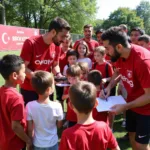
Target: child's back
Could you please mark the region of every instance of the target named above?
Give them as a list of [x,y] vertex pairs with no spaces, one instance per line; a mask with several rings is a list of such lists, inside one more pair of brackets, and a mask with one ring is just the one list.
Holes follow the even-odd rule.
[[13,147],[15,148],[12,150],[18,150],[24,147],[25,145],[25,143],[13,132],[12,127],[12,121],[15,120],[20,120],[20,122],[25,129],[26,124],[25,113],[24,104],[22,96],[18,92],[15,88],[2,86],[0,89],[0,126],[1,131],[0,132],[0,149],[5,150],[9,150]]
[[[28,134],[33,140],[33,142],[34,150],[38,149],[43,150],[47,149],[51,150],[55,148],[56,149],[58,149],[58,143],[57,128],[56,124],[57,122],[58,126],[62,124],[61,120],[63,119],[63,113],[61,104],[57,102],[53,102],[49,100],[49,95],[53,94],[54,86],[54,80],[53,75],[48,72],[44,71],[35,71],[33,75],[31,81],[31,83],[34,89],[38,94],[38,100],[36,101],[29,102],[26,107],[27,109],[27,116],[28,130]],[[34,137],[32,137],[32,133],[34,130]]]
[[[62,139],[61,143],[60,148],[59,150],[68,150],[72,149],[77,150],[105,150],[108,148],[115,149],[117,146],[118,145],[110,129],[106,123],[102,122],[95,121],[94,123],[86,125],[78,124],[77,124],[74,126],[65,130],[62,135]],[[66,145],[66,141],[67,143],[67,148]]]
[[26,107],[27,107],[27,114],[28,114],[27,118],[28,122],[29,120],[33,120],[34,128],[34,135],[33,142],[34,146],[41,147],[50,147],[55,145],[58,141],[57,130],[56,122],[58,119],[58,121],[63,119],[63,114],[61,104],[57,102],[49,101],[50,102],[46,104],[42,104],[37,101],[31,101],[33,102],[29,102]]
[[16,87],[24,82],[25,76],[25,65],[23,61],[19,56],[13,55],[5,55],[0,61],[0,73],[4,79],[5,80],[5,84],[1,87],[0,88],[0,139],[0,150],[19,150],[24,148],[26,142],[27,147],[31,146],[32,142],[25,132],[26,128],[26,119],[25,117],[26,115],[24,107],[24,103],[22,95],[17,91]]

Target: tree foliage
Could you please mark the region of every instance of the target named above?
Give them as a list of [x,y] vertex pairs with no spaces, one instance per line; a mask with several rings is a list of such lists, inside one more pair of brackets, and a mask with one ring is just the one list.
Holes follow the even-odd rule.
[[83,25],[89,23],[93,23],[93,22],[95,18],[96,8],[96,0],[6,0],[8,1],[6,5],[5,6],[6,12],[6,16],[7,24],[21,26],[39,28],[48,28],[49,23],[54,17],[58,16],[66,19],[70,24],[72,28],[72,32],[80,33],[82,30]]
[[101,26],[105,29],[106,29],[112,26],[117,26],[121,24],[125,24],[127,25],[129,30],[134,27],[138,27],[136,26],[143,28],[143,20],[139,17],[136,15],[136,11],[132,10],[128,8],[118,8],[118,9],[111,13],[108,19],[104,21],[103,25]]
[[142,1],[137,7],[136,9],[137,15],[138,16],[143,19],[144,25],[144,26],[146,33],[150,34],[150,2],[148,1]]

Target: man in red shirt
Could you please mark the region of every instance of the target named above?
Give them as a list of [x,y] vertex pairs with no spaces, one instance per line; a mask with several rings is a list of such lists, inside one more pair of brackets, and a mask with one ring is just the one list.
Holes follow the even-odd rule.
[[28,148],[33,145],[30,139],[26,134],[25,132],[26,126],[26,114],[24,106],[24,102],[21,94],[19,93],[18,92],[16,88],[18,84],[22,84],[24,82],[25,76],[25,66],[23,61],[19,56],[13,55],[5,55],[0,61],[0,72],[5,81],[5,84],[1,87],[0,88],[0,150],[20,150],[24,148],[26,143]]
[[[116,115],[117,114],[126,110],[126,128],[129,133],[130,140],[133,150],[150,150],[149,142],[150,140],[150,52],[146,50],[146,49],[136,45],[131,44],[128,42],[127,35],[123,32],[122,32],[120,27],[113,27],[104,32],[102,36],[103,43],[108,52],[111,57],[111,61],[116,62],[116,68],[117,68],[114,74],[110,83],[105,90],[107,94],[106,97],[110,94],[110,90],[118,79],[120,77],[126,89],[128,94],[127,99],[127,104],[117,105],[116,105],[112,107],[112,113],[113,111]],[[104,95],[102,92],[101,94],[102,98]]]
[[95,34],[96,34],[96,37],[99,44],[99,46],[103,46],[103,43],[101,39],[101,36],[104,31],[103,29],[98,29]]
[[137,44],[138,46],[138,38],[145,33],[144,30],[143,30],[138,27],[134,27],[136,28],[131,29],[130,38],[132,44]]
[[39,70],[49,71],[53,71],[54,75],[60,77],[61,75],[59,65],[59,60],[60,50],[59,46],[69,35],[70,26],[69,26],[68,22],[61,18],[58,17],[56,18],[50,22],[49,29],[49,30],[46,34],[38,36],[35,36],[30,38],[25,41],[22,50],[20,57],[21,56],[25,62],[26,68],[26,78],[24,84],[21,85],[21,92],[24,98],[25,104],[27,104],[27,102],[37,99],[38,97],[37,93],[34,91],[30,83],[30,80],[32,76],[34,71]]
[[109,148],[112,150],[120,150],[120,149],[111,131],[111,130],[105,122],[99,121],[95,121],[92,116],[92,112],[93,110],[97,105],[96,97],[97,95],[96,87],[91,83],[84,81],[80,81],[70,87],[69,91],[70,103],[70,107],[73,109],[77,116],[77,120],[78,120],[77,124],[65,130],[62,135],[59,150],[107,150],[105,149]]
[[150,36],[145,34],[141,36],[138,38],[138,45],[139,45],[145,48],[150,51]]
[[74,49],[76,49],[76,47],[80,41],[84,40],[87,44],[89,48],[90,53],[89,58],[91,58],[92,61],[93,59],[93,54],[94,56],[93,52],[94,54],[94,49],[99,46],[99,43],[96,41],[92,39],[93,30],[93,26],[88,24],[89,25],[85,25],[83,29],[84,29],[84,38],[77,40],[74,45]]

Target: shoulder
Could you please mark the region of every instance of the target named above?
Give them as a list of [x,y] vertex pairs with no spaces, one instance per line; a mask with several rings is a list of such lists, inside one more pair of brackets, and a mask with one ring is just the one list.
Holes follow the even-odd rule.
[[91,42],[92,43],[98,46],[99,46],[99,44],[96,40],[92,39]]
[[24,41],[27,42],[28,42],[33,44],[41,40],[42,40],[42,36],[40,35],[36,36],[32,36]]
[[150,59],[150,52],[146,49],[142,47],[137,45],[131,44],[131,51],[133,52],[131,52],[134,58],[135,58],[136,55],[136,59],[141,60]]
[[21,94],[15,89],[11,88],[7,88],[5,91],[5,95],[11,99],[19,100],[23,100],[23,98]]
[[50,106],[51,104],[52,108],[58,109],[62,107],[61,106],[60,102],[56,101],[50,101]]

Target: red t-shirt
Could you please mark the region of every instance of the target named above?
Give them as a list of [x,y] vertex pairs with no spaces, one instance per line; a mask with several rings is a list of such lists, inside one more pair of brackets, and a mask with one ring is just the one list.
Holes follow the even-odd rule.
[[94,53],[94,49],[99,46],[99,43],[96,41],[92,39],[88,42],[85,41],[85,39],[83,38],[78,40],[77,40],[74,45],[74,49],[75,49],[79,42],[83,40],[84,40],[87,44],[89,48],[90,53],[89,57],[92,61],[93,59]]
[[95,70],[93,69],[100,71],[102,75],[102,78],[106,78],[106,64],[108,64],[108,74],[110,78],[113,74],[113,69],[111,64],[107,62],[102,63],[104,64],[96,64],[98,63],[94,64],[93,65],[92,69]]
[[[140,46],[132,44],[131,45],[131,51],[129,56],[127,59],[119,58],[119,59],[116,63],[116,67],[117,67],[121,75],[121,78],[126,89],[128,94],[127,98],[127,102],[129,102],[133,101],[145,93],[144,90],[144,88],[150,88],[150,52],[146,50]],[[150,115],[150,104],[148,104],[147,105],[140,107],[131,109],[137,113],[145,115]]]
[[63,133],[61,139],[59,150],[105,150],[108,148],[114,149],[115,148],[118,146],[117,142],[112,133],[111,130],[106,123],[102,122],[95,121],[94,123],[87,125],[76,124],[76,125],[63,131]]
[[[99,121],[103,121],[108,124],[109,124],[108,116],[108,112],[98,112],[96,108],[94,108],[93,111],[93,116],[94,120]],[[97,97],[99,97],[100,93],[100,91],[97,91]]]
[[[21,55],[20,55],[24,61],[26,61],[30,62],[28,66],[29,69],[33,71],[37,70],[50,71],[51,69],[51,67],[54,61],[59,61],[60,52],[60,48],[53,43],[49,45],[47,45],[44,41],[42,36],[41,35],[39,36],[35,36],[30,38],[25,41],[22,50]],[[33,89],[30,83],[30,80],[26,77],[24,84],[21,85],[21,89],[22,88],[26,90],[33,90]]]
[[[68,97],[67,104],[67,109],[66,120],[74,122],[77,122],[77,116],[73,109],[71,108],[69,104],[70,100]],[[69,92],[69,87],[67,87],[64,92],[64,94],[68,94]]]
[[150,51],[150,46],[146,49]]
[[9,88],[2,86],[0,89],[0,131],[0,149],[3,150],[19,150],[25,147],[25,143],[13,132],[12,127],[12,121],[20,121],[20,122],[24,129],[26,128],[26,115],[24,107],[24,102],[21,94],[17,92],[18,91],[14,88],[9,87]]
[[68,52],[63,52],[62,48],[61,47],[61,51],[59,59],[60,72],[63,73],[63,70],[66,64],[68,63],[66,57],[66,53]]

